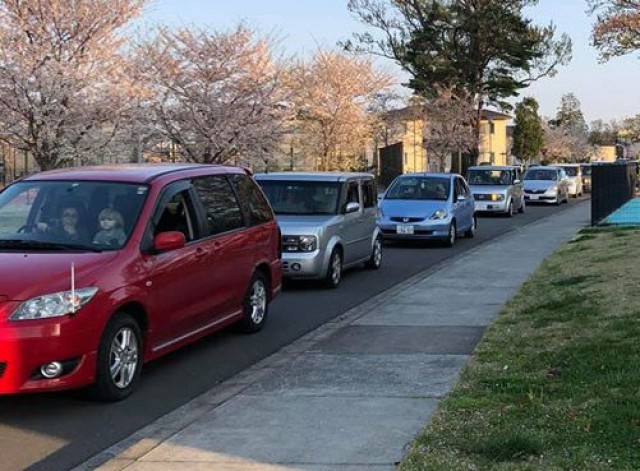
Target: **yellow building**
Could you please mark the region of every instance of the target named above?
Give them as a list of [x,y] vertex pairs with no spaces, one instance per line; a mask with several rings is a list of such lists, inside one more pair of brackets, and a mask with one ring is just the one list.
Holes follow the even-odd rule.
[[597,161],[610,162],[614,162],[617,156],[616,153],[616,148],[615,144],[610,146],[595,146],[594,151],[594,155],[592,160]]
[[510,115],[489,110],[483,110],[480,125],[480,134],[479,153],[478,164],[485,163],[496,165],[509,165],[508,139],[507,126],[512,117]]
[[[385,142],[378,142],[382,157],[379,166],[380,170],[387,170],[394,174],[430,171],[435,171],[438,167],[437,163],[431,161],[423,144],[423,109],[417,105],[392,111],[386,114],[387,132]],[[483,110],[480,123],[479,163],[488,163],[498,165],[507,165],[510,161],[507,126],[512,119],[510,115],[489,110]]]

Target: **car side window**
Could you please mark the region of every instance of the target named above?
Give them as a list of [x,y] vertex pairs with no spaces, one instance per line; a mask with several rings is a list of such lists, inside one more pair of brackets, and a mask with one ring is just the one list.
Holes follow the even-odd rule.
[[193,186],[197,194],[205,214],[204,228],[205,236],[210,236],[234,230],[244,226],[244,220],[240,206],[233,191],[229,180],[223,175],[216,175],[193,179]]
[[364,208],[370,208],[375,206],[376,201],[374,184],[373,180],[364,180],[362,185],[363,195],[363,204]]
[[264,195],[255,182],[247,175],[230,175],[230,179],[236,191],[236,194],[242,210],[249,225],[257,225],[266,222],[271,221],[274,217],[271,209]]
[[457,178],[455,180],[455,196],[456,200],[459,196],[467,196],[463,185],[461,179]]
[[358,182],[356,180],[355,182],[351,182],[348,184],[346,202],[345,201],[345,206],[350,203],[360,203],[358,186]]
[[471,196],[471,191],[465,180],[461,179],[459,179],[460,183],[461,183],[464,194],[467,198]]
[[153,232],[154,236],[162,232],[173,231],[177,231],[183,233],[187,242],[194,240],[194,232],[193,217],[190,211],[189,196],[188,190],[184,190],[172,196],[163,206],[160,210],[160,216]]

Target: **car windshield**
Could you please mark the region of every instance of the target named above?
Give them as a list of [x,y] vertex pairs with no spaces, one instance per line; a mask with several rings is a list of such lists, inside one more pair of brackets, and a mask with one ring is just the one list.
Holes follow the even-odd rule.
[[578,174],[578,168],[576,167],[563,167],[563,168],[568,176],[572,177],[576,177]]
[[440,200],[444,201],[448,200],[450,191],[450,180],[447,178],[431,177],[403,177],[397,179],[391,186],[386,194],[385,199],[394,200]]
[[534,180],[553,181],[557,181],[557,171],[554,169],[529,169],[524,176],[524,180]]
[[337,214],[340,190],[340,184],[336,182],[312,181],[269,180],[258,180],[275,213],[281,215],[322,215]]
[[591,166],[587,165],[583,165],[585,166],[581,166],[582,172],[584,176],[588,176],[591,175]]
[[23,250],[83,250],[98,251],[119,249],[124,245],[134,226],[148,192],[147,185],[98,181],[21,181],[8,186],[0,195],[0,251]]
[[511,172],[507,170],[485,169],[473,169],[468,172],[467,180],[470,185],[512,185],[511,176]]

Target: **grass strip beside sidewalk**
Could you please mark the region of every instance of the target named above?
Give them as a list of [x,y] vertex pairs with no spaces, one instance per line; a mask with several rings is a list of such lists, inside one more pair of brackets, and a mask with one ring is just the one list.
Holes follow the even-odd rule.
[[429,425],[416,439],[400,467],[401,471],[430,470],[445,471],[486,470],[533,471],[574,470],[640,470],[640,229],[584,229],[579,235],[548,258],[508,304],[485,334],[452,393],[443,400]]

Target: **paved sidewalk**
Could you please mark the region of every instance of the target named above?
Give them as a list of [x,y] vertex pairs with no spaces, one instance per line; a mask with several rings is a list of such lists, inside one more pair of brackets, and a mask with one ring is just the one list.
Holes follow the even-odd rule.
[[328,323],[272,356],[141,430],[75,469],[90,469],[140,471],[189,470],[331,471],[394,470],[414,436],[427,424],[439,401],[454,385],[461,369],[484,332],[505,303],[550,253],[589,223],[589,204],[579,204],[567,210],[473,249],[459,257],[413,278]]

